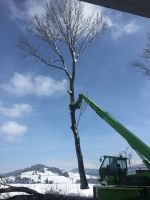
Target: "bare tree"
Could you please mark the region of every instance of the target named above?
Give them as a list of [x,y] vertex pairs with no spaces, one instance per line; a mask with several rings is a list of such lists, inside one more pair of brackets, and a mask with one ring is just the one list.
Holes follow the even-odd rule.
[[[75,142],[76,153],[77,155],[78,165],[81,183],[81,188],[84,189],[88,188],[88,185],[85,174],[84,167],[82,152],[81,151],[80,140],[76,118],[76,111],[74,107],[75,97],[75,84],[77,63],[80,56],[94,39],[105,31],[106,25],[101,15],[92,13],[94,14],[86,17],[84,11],[84,4],[76,0],[57,0],[51,1],[45,6],[45,13],[42,17],[34,16],[32,20],[32,27],[26,36],[23,36],[19,41],[19,48],[27,55],[29,55],[48,66],[57,70],[62,71],[69,81],[69,85],[68,92],[70,100],[70,107],[71,127]],[[65,50],[70,57],[67,61],[66,57],[64,51]]]
[[150,76],[150,33],[148,36],[148,42],[142,53],[141,57],[140,55],[141,59],[142,60],[138,61],[134,62],[133,65],[133,66],[144,74],[144,75],[149,76]]
[[130,168],[130,172],[132,175],[132,168],[131,164],[132,166],[131,160],[132,162],[132,152],[131,152],[129,147],[126,148],[126,149],[120,152],[119,151],[119,156],[121,156],[125,158],[127,158],[127,162],[128,166]]

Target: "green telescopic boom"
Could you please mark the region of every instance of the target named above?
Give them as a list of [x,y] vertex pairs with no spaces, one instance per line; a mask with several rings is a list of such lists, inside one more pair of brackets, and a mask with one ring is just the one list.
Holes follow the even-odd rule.
[[77,109],[78,107],[79,109],[82,103],[82,100],[84,100],[99,116],[104,120],[114,129],[127,141],[132,148],[136,151],[143,161],[146,166],[150,169],[150,147],[147,145],[130,131],[128,129],[115,119],[107,112],[103,110],[97,105],[87,97],[85,95],[81,94],[80,93],[79,97],[75,103],[75,104],[71,105],[73,106]]

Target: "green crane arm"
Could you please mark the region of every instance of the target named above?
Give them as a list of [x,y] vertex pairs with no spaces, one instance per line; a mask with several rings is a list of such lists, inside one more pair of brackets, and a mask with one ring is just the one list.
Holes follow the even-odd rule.
[[150,169],[150,147],[147,145],[130,131],[128,129],[115,119],[107,112],[103,110],[97,105],[89,99],[89,98],[82,94],[80,94],[79,97],[73,106],[77,109],[78,107],[79,109],[82,103],[82,100],[84,100],[99,116],[104,120],[114,129],[127,141],[132,148],[136,151],[143,161],[146,166]]

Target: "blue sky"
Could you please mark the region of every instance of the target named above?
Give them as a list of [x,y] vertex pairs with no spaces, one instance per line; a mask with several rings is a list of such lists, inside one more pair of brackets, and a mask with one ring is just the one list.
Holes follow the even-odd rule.
[[[20,53],[16,46],[18,38],[24,31],[27,25],[27,21],[35,14],[43,15],[43,6],[46,1],[32,0],[21,1],[15,0],[0,0],[0,20],[1,26],[0,49],[0,153],[0,159],[1,161],[0,172],[4,172],[40,163],[65,169],[71,169],[77,167],[76,157],[73,137],[70,128],[70,122],[68,106],[69,98],[66,92],[67,82],[63,74],[58,71],[52,70],[45,66],[36,62],[30,58],[21,58]],[[90,98],[109,112],[138,136],[149,145],[150,143],[150,109],[149,105],[150,99],[150,80],[134,70],[129,63],[137,59],[146,44],[150,24],[149,19],[109,9],[105,9],[101,7],[85,4],[86,14],[89,14],[94,11],[103,12],[108,25],[107,32],[94,41],[80,58],[78,63],[76,85],[76,92],[87,94]],[[115,155],[129,147],[126,141],[102,120],[88,107],[81,119],[79,127],[82,149],[84,158],[85,166],[91,168],[99,168],[99,157],[105,154]],[[134,158],[132,163],[140,163],[139,159],[130,148]]]

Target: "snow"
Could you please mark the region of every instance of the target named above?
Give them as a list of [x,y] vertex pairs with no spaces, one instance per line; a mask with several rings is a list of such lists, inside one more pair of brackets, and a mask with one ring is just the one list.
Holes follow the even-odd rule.
[[59,184],[13,184],[11,185],[17,186],[21,186],[28,187],[39,192],[44,194],[45,193],[57,193],[67,195],[73,194],[74,195],[88,196],[92,196],[93,192],[93,184],[90,184],[89,189],[85,190],[81,190],[80,188],[80,184],[66,184],[63,183]]
[[14,182],[15,181],[15,177],[14,176],[10,176],[2,179],[4,180],[2,181],[7,180]]
[[[68,172],[69,176],[70,177],[61,176],[58,174],[48,170],[47,168],[43,168],[45,169],[41,172],[42,171],[30,171],[24,172],[19,175],[16,178],[15,176],[5,177],[4,183],[5,181],[9,181],[11,182],[5,182],[8,183],[9,185],[16,186],[21,186],[30,188],[44,194],[45,193],[57,193],[65,195],[72,195],[85,196],[89,197],[93,196],[93,184],[89,184],[89,189],[83,190],[80,189],[80,184],[76,184],[76,181],[80,179],[79,174],[80,173]],[[9,195],[11,196],[19,194],[24,194],[22,193],[18,193],[14,192],[16,193],[12,193],[0,195],[0,199],[3,199]],[[98,177],[87,175],[85,176],[88,178],[96,178]],[[19,182],[20,181],[20,177],[23,181],[24,182]],[[28,179],[27,183],[26,180],[26,179]],[[18,181],[17,183],[16,181],[17,179]]]
[[[50,183],[61,184],[69,184],[76,183],[77,180],[80,180],[79,173],[69,172],[68,171],[69,177],[61,176],[59,174],[55,173],[51,172],[53,171],[48,171],[47,168],[44,168],[44,172],[36,171],[30,171],[22,173],[21,174],[19,177],[22,178],[27,178],[31,180],[30,184],[31,183],[47,183],[47,181],[52,182]],[[95,178],[95,179],[98,177],[87,175],[85,176],[88,178]],[[11,180],[14,180],[15,178],[16,177],[11,177]],[[10,180],[10,177],[9,178]]]
[[34,181],[34,182],[38,182],[45,183],[46,180],[51,181],[53,181],[55,183],[70,183],[70,182],[69,178],[65,177],[66,176],[61,176],[50,171],[45,170],[43,174],[43,172],[36,171],[38,172],[32,171],[21,173],[20,177],[23,178],[28,178]]
[[[80,184],[63,184],[65,183],[57,184],[45,184],[39,183],[41,184],[10,184],[13,186],[21,186],[30,188],[44,194],[45,193],[57,193],[65,195],[70,195],[74,196],[75,195],[80,196],[84,196],[89,197],[93,196],[93,184],[89,184],[89,189],[83,190],[80,189]],[[14,192],[16,193],[3,194],[5,195],[1,196],[0,195],[0,199],[4,199],[5,197],[9,195],[10,196],[24,194],[22,193],[18,193]]]
[[[72,183],[76,183],[77,180],[81,180],[80,179],[79,173],[69,172],[68,171],[69,177]],[[87,180],[89,178],[93,178],[97,179],[97,177],[96,176],[86,175]]]

